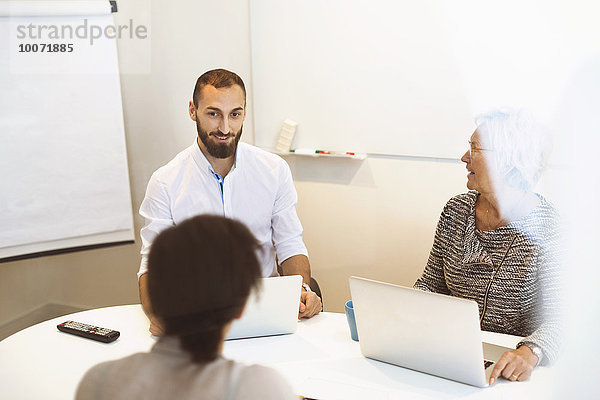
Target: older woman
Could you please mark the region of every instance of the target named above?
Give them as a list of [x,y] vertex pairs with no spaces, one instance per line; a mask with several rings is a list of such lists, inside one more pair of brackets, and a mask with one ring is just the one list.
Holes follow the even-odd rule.
[[526,337],[513,351],[506,352],[497,363],[490,378],[490,385],[501,375],[514,382],[527,379],[536,365],[552,363],[557,355],[559,344],[559,308],[558,304],[559,262],[557,255],[559,236],[558,215],[550,203],[542,196],[532,191],[540,176],[548,152],[543,132],[526,113],[519,111],[495,111],[476,118],[477,128],[470,138],[470,148],[460,159],[466,164],[468,192],[454,197],[446,204],[440,218],[426,268],[414,286],[419,289],[475,300],[479,306],[481,329]]

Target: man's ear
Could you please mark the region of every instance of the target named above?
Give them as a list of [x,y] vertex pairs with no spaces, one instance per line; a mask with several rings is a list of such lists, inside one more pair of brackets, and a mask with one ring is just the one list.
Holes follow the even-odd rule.
[[196,108],[192,99],[189,102],[189,107],[188,105],[189,111],[188,109],[190,117],[193,121],[196,121]]

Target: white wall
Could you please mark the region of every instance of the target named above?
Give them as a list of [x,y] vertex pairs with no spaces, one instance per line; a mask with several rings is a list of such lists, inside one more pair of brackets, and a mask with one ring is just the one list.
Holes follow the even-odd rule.
[[[208,69],[223,67],[237,72],[245,80],[250,101],[252,97],[252,82],[250,78],[250,59],[248,5],[247,0],[216,2],[187,0],[175,2],[134,0],[118,2],[119,11],[115,16],[115,24],[127,24],[130,18],[137,24],[148,24],[151,31],[151,65],[144,54],[146,42],[119,41],[119,61],[123,71],[149,71],[149,73],[127,73],[122,75],[121,82],[133,207],[137,235],[142,222],[137,212],[144,195],[147,182],[152,172],[194,141],[196,134],[194,124],[187,115],[187,107],[197,77]],[[49,303],[55,303],[84,308],[139,302],[136,275],[139,264],[139,237],[136,244],[132,245],[18,261],[0,264],[0,327]],[[252,115],[246,122],[244,134],[245,140],[253,140]]]
[[349,299],[348,276],[355,275],[411,286],[424,268],[432,243],[436,224],[445,202],[454,195],[465,191],[466,171],[459,161],[438,161],[430,159],[404,158],[369,158],[364,161],[337,159],[319,159],[291,156],[286,158],[291,166],[299,197],[298,212],[304,227],[304,238],[309,251],[313,275],[318,279],[323,293],[326,310],[343,312],[345,301]]

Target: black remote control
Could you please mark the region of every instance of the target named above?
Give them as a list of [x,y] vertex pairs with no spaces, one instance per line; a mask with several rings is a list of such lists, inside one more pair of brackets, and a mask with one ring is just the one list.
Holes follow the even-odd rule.
[[58,330],[64,332],[106,343],[112,342],[120,336],[120,332],[113,330],[96,326],[73,321],[70,320],[57,325]]

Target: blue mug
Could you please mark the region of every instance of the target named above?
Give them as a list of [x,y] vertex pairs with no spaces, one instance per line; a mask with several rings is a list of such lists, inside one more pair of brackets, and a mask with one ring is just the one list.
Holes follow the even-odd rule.
[[349,327],[352,340],[357,341],[359,340],[358,335],[356,324],[352,300],[350,300],[345,303],[345,311]]

